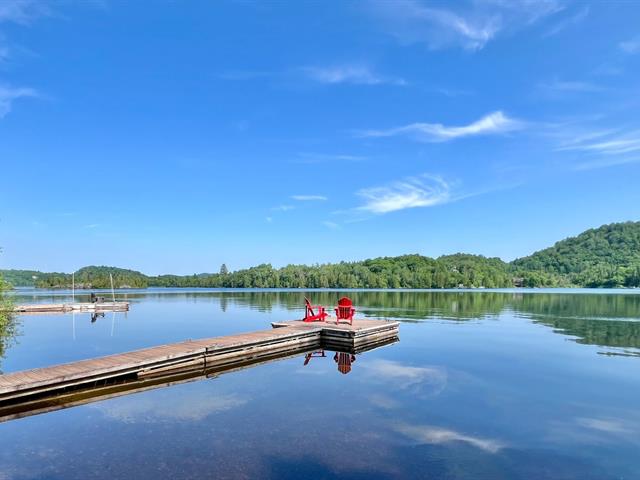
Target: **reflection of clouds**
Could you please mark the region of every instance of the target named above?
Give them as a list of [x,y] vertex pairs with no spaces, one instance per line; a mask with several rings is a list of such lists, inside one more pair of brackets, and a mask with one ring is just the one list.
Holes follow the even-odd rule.
[[226,395],[217,395],[209,393],[205,396],[183,395],[179,398],[155,397],[141,397],[134,396],[117,398],[94,406],[107,416],[125,423],[151,423],[163,421],[199,421],[210,415],[228,410],[246,404],[247,400],[234,394]]
[[388,396],[383,394],[373,394],[368,397],[369,401],[375,406],[385,409],[390,409],[397,408],[400,404],[399,402]]
[[621,441],[625,441],[636,444],[640,443],[640,439],[637,434],[640,429],[640,422],[634,419],[630,415],[623,419],[610,417],[580,417],[567,421],[551,422],[549,429],[549,440],[556,442],[565,443],[569,441],[579,443],[595,445],[609,443],[618,443]]
[[592,418],[584,417],[582,418],[577,418],[575,423],[585,428],[591,429],[610,434],[628,434],[633,433],[633,430],[624,425],[622,421],[616,419]]
[[453,442],[463,442],[490,453],[497,453],[505,446],[497,440],[471,436],[456,431],[428,425],[414,425],[400,424],[395,426],[395,430],[400,433],[419,443],[432,444],[445,444]]
[[431,394],[436,395],[440,393],[446,386],[447,382],[447,374],[444,369],[437,367],[419,367],[406,365],[399,362],[379,359],[364,363],[362,366],[374,379],[383,381],[387,383],[393,384],[402,389],[414,388],[426,388]]

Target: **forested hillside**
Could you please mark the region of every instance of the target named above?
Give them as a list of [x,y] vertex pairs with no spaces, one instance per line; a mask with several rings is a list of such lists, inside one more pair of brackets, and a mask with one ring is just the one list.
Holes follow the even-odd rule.
[[514,268],[523,271],[557,275],[563,277],[569,284],[590,287],[640,286],[640,222],[627,222],[606,225],[588,230],[577,236],[557,242],[554,246],[512,262]]
[[[110,288],[110,273],[116,288],[177,287],[292,288],[490,288],[521,286],[530,287],[582,286],[589,287],[640,287],[640,221],[606,225],[558,242],[554,246],[509,263],[500,259],[467,254],[446,255],[436,259],[415,254],[395,257],[383,257],[356,262],[343,262],[335,264],[305,265],[291,265],[274,269],[269,263],[229,273],[224,265],[219,273],[184,276],[171,275],[147,276],[138,271],[102,266],[84,267],[75,273],[76,288]],[[14,270],[5,270],[0,272],[8,282],[16,286],[35,286],[45,288],[67,288],[71,286],[72,274]]]

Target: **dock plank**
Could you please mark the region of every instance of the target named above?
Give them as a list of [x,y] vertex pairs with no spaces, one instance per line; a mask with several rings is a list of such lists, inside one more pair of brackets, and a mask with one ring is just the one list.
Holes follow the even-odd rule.
[[241,362],[259,355],[265,355],[297,348],[304,345],[320,348],[324,337],[333,344],[343,345],[347,348],[355,347],[359,338],[369,336],[374,339],[397,336],[399,323],[378,320],[358,319],[351,325],[345,323],[319,322],[307,323],[299,321],[274,322],[271,329],[226,336],[184,341],[70,363],[0,375],[0,407],[5,401],[37,394],[54,393],[66,388],[91,384],[97,380],[111,379],[142,372],[171,369],[180,364],[197,365],[199,361],[208,364]]

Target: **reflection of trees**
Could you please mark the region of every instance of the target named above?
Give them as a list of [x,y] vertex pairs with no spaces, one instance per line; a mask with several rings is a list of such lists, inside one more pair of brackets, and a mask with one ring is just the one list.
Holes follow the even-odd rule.
[[5,311],[0,310],[0,359],[4,358],[7,350],[9,348],[14,344],[18,332],[16,316]]
[[628,320],[640,318],[640,296],[625,294],[616,295],[598,294],[567,294],[483,292],[357,291],[268,292],[262,291],[245,292],[221,292],[216,294],[237,305],[268,312],[275,307],[302,312],[303,298],[306,294],[315,303],[331,307],[343,294],[352,297],[361,315],[407,321],[417,321],[432,318],[442,318],[462,321],[499,315],[502,311],[509,310],[552,328],[557,332],[579,337],[577,342],[604,346],[640,348],[640,322]]
[[553,328],[556,332],[578,337],[577,342],[604,346],[640,348],[640,322],[628,320],[640,318],[640,295],[622,294],[615,295],[601,294],[566,294],[491,292],[387,291],[223,291],[213,293],[220,301],[268,313],[275,308],[295,311],[291,318],[302,316],[304,295],[308,296],[313,302],[331,308],[343,294],[353,299],[360,315],[405,321],[416,321],[438,318],[457,320],[461,321],[496,316],[506,310],[511,310],[522,316]]
[[552,327],[554,331],[578,337],[577,341],[580,343],[616,347],[627,347],[640,348],[640,296],[629,294],[612,295],[600,294],[573,294],[569,295],[547,294],[538,294],[534,295],[524,295],[521,303],[514,309],[523,314],[530,317],[536,322]]
[[[481,291],[418,291],[412,290],[383,291],[271,290],[252,290],[184,291],[171,289],[164,291],[149,291],[137,293],[126,292],[126,299],[132,301],[145,298],[160,302],[173,302],[177,300],[210,301],[216,303],[224,310],[229,305],[264,312],[271,312],[276,308],[290,311],[290,319],[301,318],[304,313],[304,296],[309,297],[314,304],[324,305],[331,312],[341,296],[346,295],[353,299],[358,311],[356,315],[399,320],[407,322],[439,318],[461,321],[496,316],[505,311],[512,311],[519,315],[548,326],[558,332],[578,337],[577,342],[604,346],[640,348],[640,322],[633,322],[628,319],[640,319],[640,295],[630,294],[571,294]],[[52,301],[60,301],[60,297],[52,297]]]
[[312,303],[323,305],[331,311],[341,296],[345,295],[351,297],[358,309],[358,314],[381,318],[412,320],[419,320],[435,316],[461,320],[496,315],[503,309],[511,294],[488,292],[481,294],[471,294],[464,292],[375,291],[246,291],[244,292],[216,292],[215,295],[237,305],[262,311],[271,311],[274,307],[303,312],[304,296],[310,297]]

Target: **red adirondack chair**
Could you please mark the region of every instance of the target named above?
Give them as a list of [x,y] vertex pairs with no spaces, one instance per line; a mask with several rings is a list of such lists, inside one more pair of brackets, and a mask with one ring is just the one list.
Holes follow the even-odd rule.
[[303,319],[304,322],[324,321],[328,315],[325,311],[325,307],[321,306],[315,306],[310,303],[309,299],[305,297],[305,316]]
[[335,308],[337,323],[340,323],[340,320],[348,320],[350,324],[352,324],[354,315],[356,311],[350,298],[346,297],[342,297],[338,302],[337,308]]

